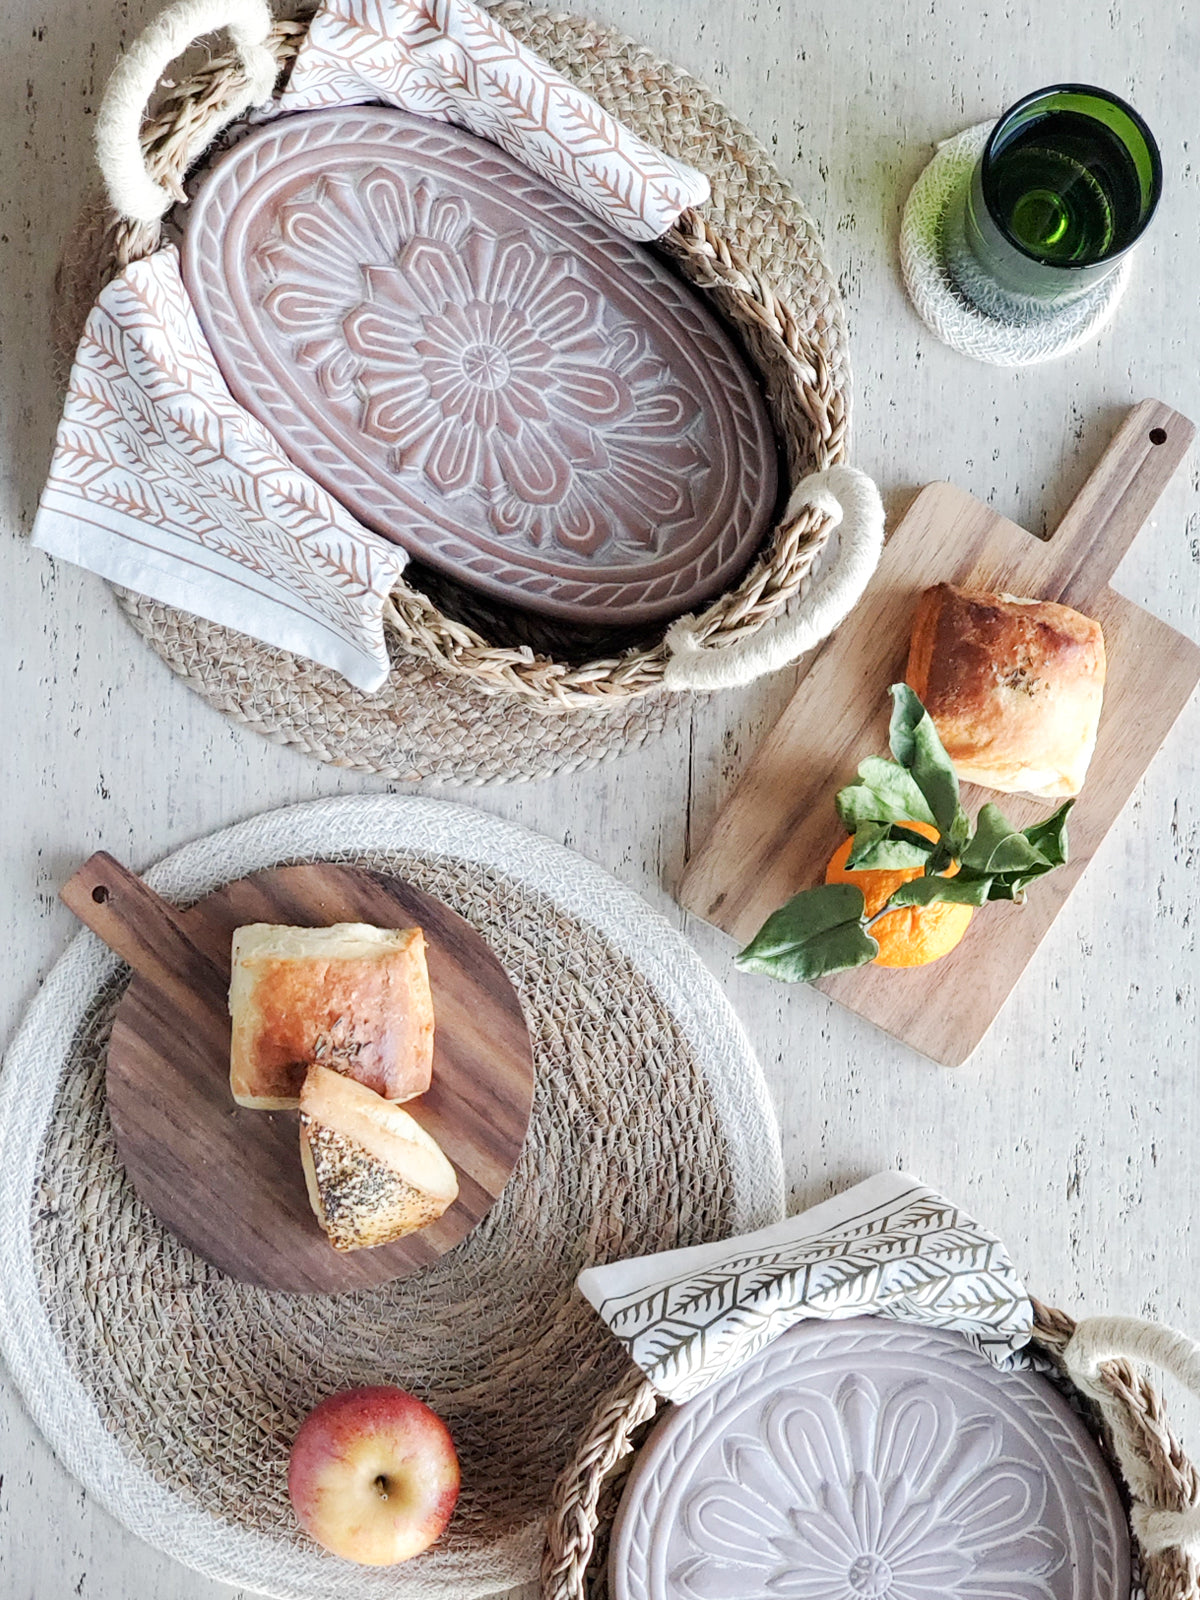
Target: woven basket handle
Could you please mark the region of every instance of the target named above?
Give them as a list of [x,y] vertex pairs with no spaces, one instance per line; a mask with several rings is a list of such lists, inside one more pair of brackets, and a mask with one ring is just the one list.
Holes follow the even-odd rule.
[[1162,1509],[1162,1477],[1149,1466],[1144,1441],[1127,1398],[1114,1392],[1114,1387],[1124,1387],[1120,1375],[1102,1370],[1112,1362],[1142,1363],[1166,1371],[1200,1398],[1200,1345],[1185,1334],[1160,1324],[1129,1317],[1096,1317],[1079,1322],[1062,1352],[1063,1365],[1074,1384],[1099,1405],[1111,1432],[1114,1450],[1135,1502],[1132,1522],[1143,1551],[1152,1556],[1175,1550],[1187,1557],[1200,1558],[1200,1487],[1192,1473],[1191,1492],[1181,1497],[1192,1502],[1181,1509]]
[[808,475],[795,487],[783,516],[784,529],[808,515],[822,517],[839,538],[835,554],[824,562],[795,605],[745,637],[714,648],[707,643],[704,617],[685,617],[670,626],[664,638],[669,656],[664,672],[664,684],[669,690],[707,692],[742,686],[798,660],[833,632],[857,604],[877,566],[883,549],[885,520],[883,505],[876,485],[865,473],[841,463]]
[[177,185],[157,181],[147,168],[139,134],[148,101],[169,63],[198,39],[222,28],[227,31],[244,69],[244,79],[220,109],[220,124],[205,121],[199,135],[205,145],[228,122],[271,97],[277,73],[276,59],[268,44],[273,22],[266,0],[176,0],[141,33],[110,77],[98,117],[96,133],[97,158],[113,209],[126,222],[154,225],[182,195]]

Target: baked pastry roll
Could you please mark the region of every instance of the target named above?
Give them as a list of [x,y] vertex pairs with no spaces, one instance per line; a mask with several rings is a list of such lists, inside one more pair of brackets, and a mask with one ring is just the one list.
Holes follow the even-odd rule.
[[403,1101],[427,1091],[432,1078],[434,1020],[422,930],[391,930],[349,922],[322,928],[298,928],[255,923],[234,931],[229,1005],[232,1017],[231,1089],[239,1105],[269,1110],[296,1108],[307,1067],[315,1062],[337,1069],[390,1101]]
[[313,1065],[306,1074],[300,1094],[300,1150],[309,1196],[318,1221],[336,1250],[344,1251],[381,1245],[421,1229],[440,1217],[458,1196],[456,1173],[436,1142],[406,1111],[360,1084],[326,1068]]
[[995,594],[973,593],[945,583],[926,590],[918,603],[905,678],[927,708],[960,779],[1003,792],[1021,792],[1047,798],[1072,797],[1081,790],[1096,740],[1107,667],[1101,625],[1062,604]]

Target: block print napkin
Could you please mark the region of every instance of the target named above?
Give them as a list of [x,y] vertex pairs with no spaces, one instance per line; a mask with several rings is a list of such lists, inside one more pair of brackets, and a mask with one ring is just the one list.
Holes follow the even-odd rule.
[[299,50],[280,108],[293,112],[339,104],[379,102],[464,127],[497,144],[634,240],[649,241],[664,234],[686,207],[702,204],[709,196],[709,182],[701,173],[653,149],[523,46],[489,14],[469,0],[324,0]]
[[960,1331],[1000,1367],[1010,1363],[1029,1339],[1033,1321],[1030,1301],[1002,1244],[958,1207],[928,1187],[901,1173],[885,1172],[805,1212],[738,1239],[681,1249],[586,1269],[577,1285],[660,1394],[675,1403],[688,1400],[737,1368],[796,1322],[808,1318],[834,1320],[872,1314]]
[[389,673],[382,623],[383,604],[407,561],[405,553],[365,528],[284,456],[270,433],[235,401],[221,376],[184,287],[176,250],[167,248],[131,266],[103,289],[88,319],[76,356],[50,470],[33,530],[33,544],[129,588],[334,668],[364,691],[379,689]]

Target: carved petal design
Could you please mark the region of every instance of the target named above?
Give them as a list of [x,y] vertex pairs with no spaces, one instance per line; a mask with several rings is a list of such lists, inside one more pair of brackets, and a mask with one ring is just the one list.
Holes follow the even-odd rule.
[[285,120],[250,135],[219,161],[200,190],[184,245],[189,287],[226,377],[245,405],[269,425],[292,457],[369,525],[470,583],[555,614],[625,622],[681,611],[719,589],[745,565],[771,519],[776,489],[775,450],[761,399],[719,324],[666,268],[497,150],[467,135],[377,108],[358,107]]
[[839,1324],[801,1323],[728,1379],[667,1417],[645,1447],[614,1533],[611,1567],[615,1600],[1129,1600],[1129,1540],[1120,1497],[1085,1426],[1045,1380],[1030,1372],[1000,1372],[955,1334],[864,1319]]

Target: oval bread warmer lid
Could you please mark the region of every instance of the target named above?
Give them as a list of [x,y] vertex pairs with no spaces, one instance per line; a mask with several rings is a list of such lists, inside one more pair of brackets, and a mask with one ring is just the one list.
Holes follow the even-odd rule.
[[614,1600],[1130,1600],[1131,1575],[1128,1527],[1119,1492],[1091,1433],[1058,1390],[1037,1373],[1000,1371],[957,1334],[866,1317],[839,1323],[803,1322],[699,1398],[666,1414],[639,1454],[619,1511],[610,1558]]
[[463,583],[525,609],[588,623],[628,624],[677,615],[723,590],[745,568],[771,522],[777,491],[776,446],[758,387],[723,326],[659,259],[622,237],[499,149],[465,132],[393,110],[357,106],[273,120],[216,160],[192,204],[183,245],[184,278],[214,355],[235,397],[270,430],[290,457],[367,525]]

